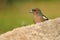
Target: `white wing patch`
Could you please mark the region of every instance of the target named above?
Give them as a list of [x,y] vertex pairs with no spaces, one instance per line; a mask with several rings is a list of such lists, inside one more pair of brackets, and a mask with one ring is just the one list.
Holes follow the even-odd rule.
[[44,19],[48,19],[44,16],[43,17]]

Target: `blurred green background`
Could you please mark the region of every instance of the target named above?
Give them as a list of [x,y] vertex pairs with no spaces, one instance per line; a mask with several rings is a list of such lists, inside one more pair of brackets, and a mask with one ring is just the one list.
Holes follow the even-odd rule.
[[33,15],[28,12],[33,8],[40,8],[44,15],[45,15],[50,19],[51,19],[55,18],[60,17],[60,1],[58,0],[0,0],[0,34],[1,34],[8,31],[13,29],[17,27],[21,27],[23,23],[23,22],[27,25],[33,24]]

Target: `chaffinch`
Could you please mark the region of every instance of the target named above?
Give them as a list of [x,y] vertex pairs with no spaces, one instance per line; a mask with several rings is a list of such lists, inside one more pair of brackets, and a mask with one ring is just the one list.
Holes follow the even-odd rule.
[[34,21],[33,19],[34,23],[36,23],[42,22],[48,20],[48,18],[44,15],[43,14],[40,9],[36,8],[32,9],[30,12],[31,14],[32,12],[34,16],[33,17]]

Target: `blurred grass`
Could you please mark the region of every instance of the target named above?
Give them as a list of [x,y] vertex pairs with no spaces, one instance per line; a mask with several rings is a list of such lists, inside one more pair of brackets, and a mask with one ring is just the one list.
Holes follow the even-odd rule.
[[56,1],[58,2],[54,1],[51,1],[53,2],[16,2],[12,5],[9,5],[4,7],[0,9],[0,34],[1,34],[8,31],[13,29],[17,27],[21,27],[21,23],[24,21],[25,21],[27,25],[33,24],[33,15],[28,12],[33,8],[37,8],[36,7],[41,9],[44,14],[50,19],[51,19],[55,18],[60,17],[60,2]]

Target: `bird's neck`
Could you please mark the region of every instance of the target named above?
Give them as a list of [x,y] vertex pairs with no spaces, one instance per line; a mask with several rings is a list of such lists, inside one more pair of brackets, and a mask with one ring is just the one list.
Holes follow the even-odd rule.
[[34,13],[35,16],[43,16],[43,14],[41,13]]

